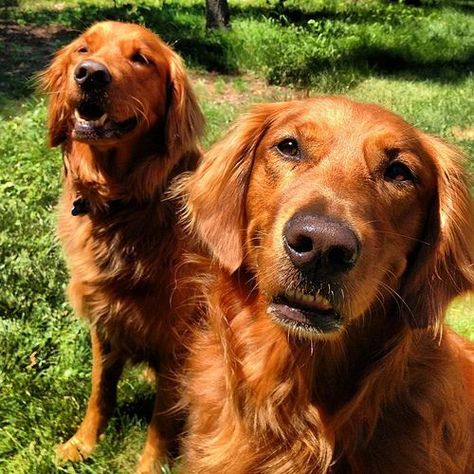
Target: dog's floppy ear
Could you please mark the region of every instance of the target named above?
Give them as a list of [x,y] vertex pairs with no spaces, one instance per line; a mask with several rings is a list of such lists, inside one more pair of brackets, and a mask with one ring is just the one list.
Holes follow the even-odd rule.
[[169,49],[169,63],[168,106],[166,122],[166,142],[169,149],[169,154],[173,156],[179,156],[185,152],[195,148],[203,131],[204,125],[204,118],[187,75],[181,59],[176,53]]
[[243,246],[246,223],[245,198],[255,150],[270,120],[270,115],[274,105],[266,104],[254,107],[250,113],[240,118],[229,131],[204,157],[196,172],[181,180],[176,188],[178,194],[184,197],[184,216],[185,222],[193,232],[197,233],[198,238],[209,250],[212,256],[224,267],[233,272],[241,265],[244,253]]
[[435,196],[425,226],[425,234],[421,239],[429,244],[421,246],[407,273],[407,277],[402,288],[402,296],[410,309],[409,320],[413,327],[423,328],[430,327],[437,332],[440,328],[446,309],[452,299],[468,291],[474,290],[474,214],[472,201],[469,194],[469,186],[467,177],[461,166],[461,157],[459,151],[436,138],[422,134],[421,145],[434,165],[437,183]]
[[70,51],[76,47],[75,42],[64,47],[57,52],[48,68],[38,75],[38,80],[40,88],[48,94],[48,123],[49,145],[55,147],[63,143],[67,139],[68,125],[72,111],[68,107],[66,103],[65,84],[68,71]]

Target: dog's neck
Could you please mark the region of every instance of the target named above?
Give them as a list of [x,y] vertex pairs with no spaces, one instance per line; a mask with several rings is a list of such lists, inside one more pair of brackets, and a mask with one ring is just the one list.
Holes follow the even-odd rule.
[[[311,387],[313,399],[317,404],[323,407],[327,414],[336,419],[333,423],[340,425],[347,423],[353,417],[375,423],[378,413],[358,412],[357,399],[361,407],[374,406],[382,406],[385,402],[377,398],[382,394],[388,398],[395,397],[402,384],[406,368],[407,354],[412,348],[412,335],[407,323],[398,316],[395,304],[387,304],[386,308],[376,308],[351,322],[340,335],[331,340],[315,344],[313,351],[313,383]],[[390,377],[388,377],[384,367],[390,367]],[[352,412],[347,412],[346,405],[351,407]],[[384,388],[377,391],[378,383]]]
[[[87,213],[92,210],[103,211],[115,206],[119,203],[125,205],[129,202],[140,203],[147,203],[160,197],[167,188],[170,180],[174,177],[181,161],[185,161],[184,169],[188,166],[189,156],[170,157],[162,145],[155,143],[151,137],[147,139],[142,138],[137,142],[133,141],[122,143],[118,147],[102,148],[68,139],[63,148],[64,170],[64,175],[66,186],[69,190],[72,209],[76,208],[77,215]],[[197,150],[189,154],[197,156]],[[194,166],[193,162],[189,166]]]
[[[223,333],[233,340],[228,347],[239,347],[238,362],[226,368],[234,375],[228,379],[236,381],[238,387],[240,383],[253,393],[259,393],[269,406],[286,406],[281,400],[277,403],[273,400],[277,387],[287,387],[287,397],[300,400],[299,405],[315,404],[326,418],[336,419],[335,424],[344,425],[353,416],[375,423],[376,413],[358,413],[357,406],[367,406],[365,397],[376,397],[376,390],[366,385],[366,377],[370,372],[372,384],[382,383],[385,389],[378,392],[386,395],[397,391],[403,379],[407,351],[411,350],[412,338],[406,323],[395,315],[395,303],[391,319],[386,313],[383,317],[375,310],[369,315],[356,321],[338,336],[312,341],[288,334],[286,330],[269,321],[266,298],[257,291],[251,291],[252,284],[242,284],[246,277],[236,274],[230,276],[221,270],[218,280],[219,294],[226,296],[217,301],[211,301],[210,307],[220,308],[220,315],[210,315],[214,323],[224,325]],[[392,359],[398,363],[392,364],[398,371],[392,371],[389,381],[378,368]],[[349,402],[359,398],[361,403],[351,403],[351,413],[345,413],[344,406]],[[383,402],[374,400],[372,406],[381,406]],[[379,311],[391,311],[390,306]],[[296,406],[292,402],[287,406]]]

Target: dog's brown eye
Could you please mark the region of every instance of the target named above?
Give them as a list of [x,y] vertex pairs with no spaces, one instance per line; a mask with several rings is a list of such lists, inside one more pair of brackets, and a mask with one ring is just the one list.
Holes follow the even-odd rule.
[[284,140],[277,144],[277,148],[280,153],[288,157],[293,158],[298,158],[300,153],[298,143],[295,139],[291,138],[289,138]]
[[131,58],[132,62],[137,63],[148,65],[151,63],[149,59],[144,56],[143,54],[139,53],[135,53]]
[[77,51],[78,53],[83,54],[87,53],[88,52],[88,48],[85,46],[80,47]]
[[412,172],[408,167],[408,166],[403,163],[399,161],[394,161],[386,168],[384,176],[388,180],[400,182],[407,181],[414,181],[415,178]]

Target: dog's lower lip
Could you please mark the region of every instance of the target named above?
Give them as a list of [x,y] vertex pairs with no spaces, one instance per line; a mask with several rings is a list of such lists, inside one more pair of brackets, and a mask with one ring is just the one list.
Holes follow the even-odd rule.
[[268,313],[280,324],[290,329],[298,329],[304,332],[315,333],[326,333],[338,330],[342,325],[342,318],[330,303],[324,298],[320,297],[319,301],[317,296],[311,300],[308,298],[298,298],[298,300],[289,299],[287,294],[276,296],[268,307]]

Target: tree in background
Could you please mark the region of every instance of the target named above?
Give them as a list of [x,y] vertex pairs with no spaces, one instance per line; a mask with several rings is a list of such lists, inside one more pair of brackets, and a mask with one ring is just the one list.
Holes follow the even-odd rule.
[[229,11],[228,4],[227,0],[206,0],[206,28],[211,29],[228,28],[229,24]]

